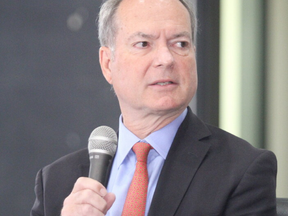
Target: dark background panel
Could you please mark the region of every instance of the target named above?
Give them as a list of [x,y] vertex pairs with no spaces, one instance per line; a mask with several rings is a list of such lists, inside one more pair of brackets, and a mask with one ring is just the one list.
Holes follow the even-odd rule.
[[1,146],[0,159],[0,215],[28,215],[34,200],[34,181],[36,173],[39,169],[66,154],[87,146],[87,139],[94,128],[101,125],[107,125],[116,129],[118,125],[119,110],[116,98],[103,77],[98,62],[98,50],[97,29],[95,21],[101,1],[89,0],[82,1],[30,0],[22,1],[12,0],[0,2],[0,142]]
[[197,102],[197,114],[201,119],[210,124],[217,126],[219,126],[219,60],[220,50],[219,46],[220,30],[220,0],[198,0],[197,3],[198,31],[197,38],[197,57],[198,79]]

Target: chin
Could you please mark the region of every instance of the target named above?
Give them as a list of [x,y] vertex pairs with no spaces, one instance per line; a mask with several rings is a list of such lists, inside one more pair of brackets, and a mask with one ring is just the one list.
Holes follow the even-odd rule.
[[154,110],[157,110],[159,112],[174,112],[178,110],[182,110],[182,109],[184,110],[187,106],[186,104],[180,103],[170,103],[172,102],[168,103],[167,102],[165,103],[160,103],[156,106],[154,106]]

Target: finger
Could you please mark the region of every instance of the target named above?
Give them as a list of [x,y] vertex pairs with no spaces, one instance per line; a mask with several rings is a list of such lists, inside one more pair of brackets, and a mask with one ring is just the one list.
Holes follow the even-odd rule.
[[85,205],[87,204],[98,210],[102,212],[105,212],[107,208],[107,201],[101,196],[94,191],[89,189],[85,189],[80,191],[72,193],[64,200],[64,206],[75,205],[81,205],[81,204]]
[[71,193],[75,193],[82,190],[89,189],[93,191],[103,197],[107,194],[107,191],[105,187],[99,182],[93,179],[86,177],[81,177],[79,178],[78,178],[75,184]]
[[111,193],[107,193],[107,194],[104,198],[106,202],[106,206],[105,215],[109,209],[110,209],[114,202],[116,198],[115,194]]
[[61,211],[61,216],[78,216],[83,215],[89,216],[87,215],[100,216],[104,216],[105,214],[97,209],[96,209],[92,206],[88,204],[82,204],[80,205],[72,205],[63,207],[63,209]]

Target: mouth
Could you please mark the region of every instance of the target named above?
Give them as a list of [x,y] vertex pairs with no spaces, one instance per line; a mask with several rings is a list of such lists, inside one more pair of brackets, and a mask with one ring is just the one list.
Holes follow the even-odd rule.
[[163,86],[171,84],[175,84],[171,81],[168,81],[164,82],[158,82],[152,85],[158,85]]
[[158,80],[152,83],[151,85],[154,86],[165,86],[178,84],[176,82],[170,79],[169,80],[165,79],[167,80]]

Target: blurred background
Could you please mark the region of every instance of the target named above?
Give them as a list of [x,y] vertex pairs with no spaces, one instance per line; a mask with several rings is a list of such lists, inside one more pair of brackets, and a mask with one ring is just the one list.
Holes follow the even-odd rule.
[[[98,62],[98,50],[97,29],[95,22],[101,1],[93,0],[50,1],[38,0],[1,0],[0,5],[0,171],[0,215],[28,215],[34,201],[34,187],[35,175],[39,169],[66,154],[87,146],[87,140],[92,130],[101,125],[107,125],[117,130],[120,111],[116,98],[103,77]],[[288,138],[286,134],[288,130],[288,17],[288,0],[195,0],[198,18],[197,53],[199,84],[197,95],[191,104],[195,113],[206,122],[220,127],[247,140],[254,146],[272,150],[278,158],[278,170],[277,197],[288,197],[288,168]]]

